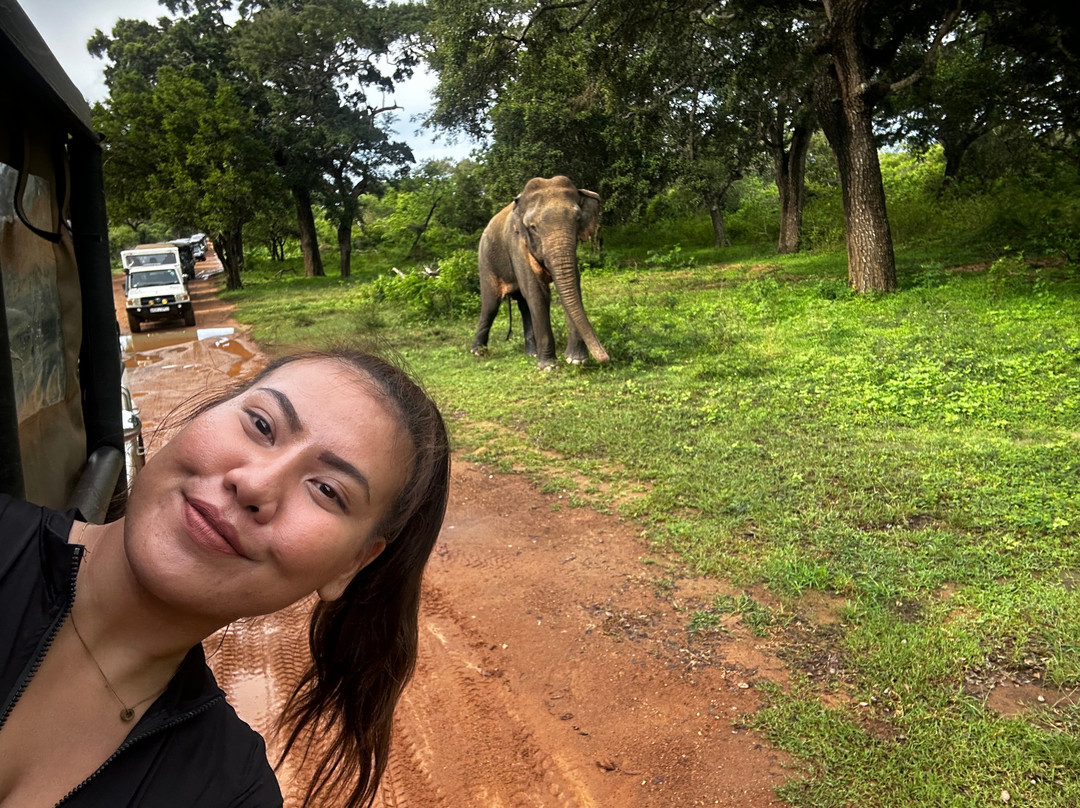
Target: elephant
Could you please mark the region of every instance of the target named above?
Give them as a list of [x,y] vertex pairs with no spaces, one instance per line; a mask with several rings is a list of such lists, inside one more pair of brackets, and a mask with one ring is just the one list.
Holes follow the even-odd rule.
[[565,357],[571,364],[583,364],[590,353],[600,363],[609,362],[609,356],[597,337],[583,307],[576,251],[576,240],[587,240],[597,230],[601,200],[595,192],[577,188],[566,176],[555,176],[549,179],[537,177],[528,181],[520,194],[490,220],[480,240],[478,259],[481,293],[481,311],[471,350],[478,357],[486,352],[490,330],[503,298],[516,299],[521,314],[526,355],[536,356],[539,369],[549,369],[555,366],[555,348],[550,316],[551,294],[550,285],[553,280],[566,317],[568,335]]

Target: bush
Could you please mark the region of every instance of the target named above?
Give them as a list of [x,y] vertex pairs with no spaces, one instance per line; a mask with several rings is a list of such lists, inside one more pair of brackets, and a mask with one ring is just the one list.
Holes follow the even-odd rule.
[[443,318],[474,313],[478,309],[479,297],[479,278],[476,252],[469,250],[458,250],[437,263],[437,274],[429,274],[430,267],[415,270],[402,275],[395,274],[381,276],[366,288],[366,296],[375,301],[385,300],[404,303],[412,310],[427,317]]

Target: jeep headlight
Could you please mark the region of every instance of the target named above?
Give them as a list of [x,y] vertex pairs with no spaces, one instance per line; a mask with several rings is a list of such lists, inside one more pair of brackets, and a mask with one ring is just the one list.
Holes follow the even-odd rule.
[[127,307],[138,307],[140,304],[140,299],[137,297],[128,296],[127,301]]
[[177,293],[176,298],[177,302],[189,302],[189,294],[186,292]]

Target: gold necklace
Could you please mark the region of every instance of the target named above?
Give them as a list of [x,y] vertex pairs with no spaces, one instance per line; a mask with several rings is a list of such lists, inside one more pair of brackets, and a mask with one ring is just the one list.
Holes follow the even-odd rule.
[[129,722],[134,718],[136,708],[159,695],[164,688],[129,706],[121,699],[80,633],[75,622],[73,610],[69,614],[72,627],[85,650],[101,676],[108,690],[122,708],[119,715],[122,721]]

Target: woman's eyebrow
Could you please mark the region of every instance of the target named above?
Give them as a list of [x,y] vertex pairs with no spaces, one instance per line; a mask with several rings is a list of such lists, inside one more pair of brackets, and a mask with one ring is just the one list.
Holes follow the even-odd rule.
[[296,410],[287,396],[283,393],[275,389],[267,387],[261,387],[257,390],[266,392],[270,394],[276,399],[284,414],[289,427],[292,432],[297,433],[302,431],[303,427]]

